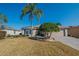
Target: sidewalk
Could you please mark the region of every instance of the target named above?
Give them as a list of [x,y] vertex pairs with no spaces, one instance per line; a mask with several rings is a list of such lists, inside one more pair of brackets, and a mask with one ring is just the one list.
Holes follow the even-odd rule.
[[59,35],[60,36],[52,36],[56,39],[55,40],[62,42],[62,43],[67,45],[75,49],[79,50],[79,39],[77,38],[71,37],[67,37]]

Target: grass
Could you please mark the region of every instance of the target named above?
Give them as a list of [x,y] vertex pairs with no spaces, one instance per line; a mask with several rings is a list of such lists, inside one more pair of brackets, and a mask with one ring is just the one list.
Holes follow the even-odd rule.
[[77,56],[78,55],[79,57],[79,51],[76,50],[70,47],[59,42],[52,42],[42,41],[32,40],[26,37],[20,37],[16,38],[8,38],[1,40],[0,41],[0,55],[2,56],[6,56],[4,55],[9,56],[27,56],[25,55],[30,56],[69,56],[67,55],[72,56],[74,56],[72,55]]

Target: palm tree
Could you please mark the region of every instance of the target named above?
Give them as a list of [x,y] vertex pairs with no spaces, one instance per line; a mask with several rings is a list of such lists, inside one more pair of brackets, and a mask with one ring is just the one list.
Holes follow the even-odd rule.
[[8,21],[8,20],[7,16],[1,13],[0,14],[0,28],[1,26],[3,23],[3,22],[7,23]]
[[[32,28],[33,24],[34,23],[32,23],[35,15],[38,21],[40,21],[39,18],[41,17],[42,13],[42,11],[40,9],[36,8],[36,4],[34,3],[30,3],[28,4],[22,9],[22,13],[20,17],[21,17],[21,19],[26,15],[28,14],[29,15],[29,19],[31,23],[31,32],[32,30],[33,26]],[[32,33],[31,36],[32,38]]]

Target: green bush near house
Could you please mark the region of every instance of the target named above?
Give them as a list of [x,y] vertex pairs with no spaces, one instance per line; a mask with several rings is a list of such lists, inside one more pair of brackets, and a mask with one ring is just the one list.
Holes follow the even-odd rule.
[[0,31],[0,39],[1,39],[5,38],[6,34],[6,31]]

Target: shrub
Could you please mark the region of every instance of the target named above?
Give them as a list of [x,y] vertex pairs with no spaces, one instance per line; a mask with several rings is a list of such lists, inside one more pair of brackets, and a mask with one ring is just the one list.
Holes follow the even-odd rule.
[[11,37],[10,33],[9,35],[8,33],[7,37]]
[[[47,23],[41,24],[39,28],[39,31],[38,32],[42,34],[42,35],[47,37],[51,37],[53,31],[54,32],[59,32],[60,31],[59,27],[59,23],[53,23],[49,22]],[[50,34],[49,36],[47,35]]]
[[6,31],[0,31],[0,39],[1,39],[5,38],[6,34]]

